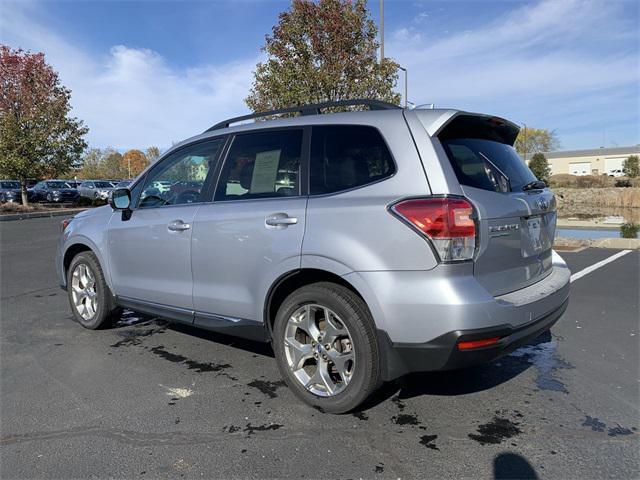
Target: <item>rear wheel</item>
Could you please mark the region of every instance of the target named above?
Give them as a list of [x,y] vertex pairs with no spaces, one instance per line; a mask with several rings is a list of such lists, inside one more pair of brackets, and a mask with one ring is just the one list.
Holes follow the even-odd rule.
[[106,282],[97,258],[93,252],[82,252],[75,256],[70,265],[67,274],[67,290],[71,308],[75,318],[83,327],[90,329],[97,329],[110,325],[117,317],[120,311],[116,306],[113,296]]
[[380,384],[379,356],[373,321],[364,301],[349,289],[337,284],[323,282],[301,287],[285,299],[278,312],[274,325],[273,344],[279,368],[292,391],[305,402],[330,413],[345,413],[359,406]]

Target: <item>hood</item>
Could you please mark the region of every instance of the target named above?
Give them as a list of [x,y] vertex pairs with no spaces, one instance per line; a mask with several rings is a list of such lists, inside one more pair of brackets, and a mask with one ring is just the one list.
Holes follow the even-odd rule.
[[76,214],[73,218],[85,218],[98,215],[103,215],[106,213],[112,213],[113,211],[109,205],[105,205],[93,208],[89,208]]

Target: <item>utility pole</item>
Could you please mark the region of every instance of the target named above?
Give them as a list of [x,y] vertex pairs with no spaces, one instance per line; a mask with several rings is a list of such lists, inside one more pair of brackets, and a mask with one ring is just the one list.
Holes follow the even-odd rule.
[[398,69],[402,70],[404,73],[404,107],[407,108],[408,104],[408,73],[406,68],[398,65]]
[[380,62],[381,64],[384,59],[384,0],[380,0]]

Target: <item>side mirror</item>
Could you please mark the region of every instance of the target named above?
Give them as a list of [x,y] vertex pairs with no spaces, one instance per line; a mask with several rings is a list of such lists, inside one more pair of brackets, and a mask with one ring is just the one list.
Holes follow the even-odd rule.
[[131,200],[131,194],[129,189],[125,188],[117,188],[119,189],[114,189],[109,197],[109,203],[111,207],[115,210],[128,210],[130,206]]

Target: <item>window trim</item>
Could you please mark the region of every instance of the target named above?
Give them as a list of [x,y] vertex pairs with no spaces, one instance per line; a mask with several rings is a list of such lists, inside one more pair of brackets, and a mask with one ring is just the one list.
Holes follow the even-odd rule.
[[197,145],[222,139],[223,143],[216,156],[214,168],[210,169],[207,174],[203,183],[203,187],[200,193],[200,198],[203,200],[196,203],[192,203],[173,205],[163,205],[140,208],[139,203],[143,189],[141,189],[137,196],[131,199],[131,203],[130,210],[146,210],[171,207],[201,205],[204,203],[209,203],[209,186],[212,173],[216,171],[220,162],[221,155],[226,148],[229,140],[229,134],[224,134],[200,139],[181,146],[178,148],[167,152],[146,171],[143,175],[127,187],[131,193],[140,183],[144,189],[147,177],[163,165],[168,158],[183,150]]
[[[343,124],[337,124],[331,123],[329,124],[315,124],[310,127],[312,127],[311,136],[309,144],[308,171],[307,177],[308,187],[308,194],[309,198],[322,198],[350,192],[386,181],[396,176],[398,169],[398,164],[394,156],[393,151],[389,146],[387,140],[381,130],[376,126],[368,124],[351,123]],[[313,129],[317,127],[355,127],[365,127],[373,129],[377,132],[387,149],[393,165],[393,173],[380,179],[363,184],[333,192],[312,194],[310,190],[310,178],[311,156],[311,142],[313,138]]]
[[[252,201],[259,201],[293,199],[308,197],[309,187],[309,159],[311,139],[311,125],[301,125],[299,126],[293,126],[262,128],[242,131],[229,135],[229,139],[224,149],[216,166],[216,178],[215,185],[212,191],[209,203],[221,204]],[[246,135],[266,132],[273,133],[280,131],[290,131],[293,130],[302,130],[301,155],[298,173],[300,179],[299,194],[286,197],[272,197],[254,198],[227,200],[215,200],[215,194],[221,181],[221,174],[228,159],[228,155],[237,137]]]

